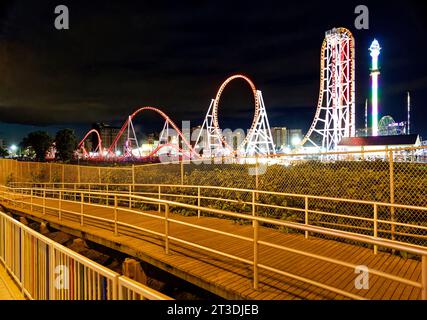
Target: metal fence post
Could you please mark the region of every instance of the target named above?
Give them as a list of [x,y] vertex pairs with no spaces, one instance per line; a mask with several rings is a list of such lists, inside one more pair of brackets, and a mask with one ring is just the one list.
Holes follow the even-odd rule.
[[255,290],[258,290],[259,285],[258,272],[258,259],[259,247],[258,243],[259,237],[259,224],[258,220],[253,220],[253,227],[254,225],[253,232],[254,230],[253,237],[253,259],[254,257],[253,264],[253,286]]
[[44,188],[43,193],[43,215],[47,214],[46,213],[46,191]]
[[389,150],[389,159],[390,179],[390,202],[392,206],[390,208],[391,214],[390,219],[392,223],[391,226],[391,239],[395,241],[395,225],[393,224],[395,221],[395,209],[393,205],[394,205],[395,201],[395,194],[394,173],[394,167],[393,150]]
[[182,157],[181,162],[181,168],[180,172],[181,170],[180,176],[181,174],[181,185],[184,185],[184,162]]
[[[305,225],[308,226],[309,224],[309,211],[308,196],[305,196]],[[305,239],[308,239],[309,237],[309,232],[307,231],[305,231]]]
[[135,186],[135,166],[136,165],[132,164],[132,185]]
[[61,178],[62,182],[61,180],[62,184],[62,189],[66,188],[65,187],[64,184],[65,180],[64,182],[65,178],[65,166],[66,165],[62,164],[62,176]]
[[[256,215],[256,195],[254,189],[252,192],[252,216],[255,217]],[[256,220],[253,220],[253,224],[252,222],[253,227],[255,227],[254,222]]]
[[165,252],[168,256],[169,252],[169,219],[168,221],[169,213],[169,205],[167,204],[165,204]]
[[51,300],[55,300],[56,298],[55,276],[55,254],[54,250],[55,250],[54,246],[49,246],[49,272],[48,276],[49,286],[49,299]]
[[[377,238],[378,236],[378,206],[375,202],[374,207],[374,238]],[[378,246],[376,245],[374,245],[374,254],[376,255],[378,252]]]
[[[161,187],[159,184],[158,189],[158,198],[160,201],[161,197]],[[161,205],[159,202],[158,208],[158,212],[161,212]]]
[[62,216],[61,212],[62,210],[62,191],[59,191],[59,211],[58,213],[59,219],[61,222]]
[[31,189],[30,192],[30,211],[33,212],[33,189]]
[[118,200],[117,195],[114,195],[114,222],[115,220],[114,232],[115,236],[118,236],[118,228],[117,224],[118,218]]
[[201,190],[200,186],[196,187],[198,188],[198,200],[197,204],[199,208],[198,211],[198,218],[200,218],[201,214],[200,205],[201,207]]
[[128,189],[129,195],[129,208],[132,208],[132,197],[131,199],[132,193],[132,188],[130,184],[128,187],[129,191]]
[[82,191],[81,193],[81,226],[83,226],[84,222],[84,195]]
[[259,188],[259,160],[258,155],[256,155],[256,159],[255,174],[255,189],[258,190]]
[[77,166],[78,170],[78,183],[80,187],[81,181],[81,170],[80,165]]
[[20,275],[21,287],[22,293],[24,293],[25,283],[25,271],[24,266],[29,262],[25,263],[25,254],[26,250],[25,245],[25,236],[23,228],[21,228],[19,229],[20,235]]

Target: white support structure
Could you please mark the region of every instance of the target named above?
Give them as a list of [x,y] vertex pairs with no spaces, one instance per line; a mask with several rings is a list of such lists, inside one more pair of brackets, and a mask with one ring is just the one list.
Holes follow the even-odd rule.
[[127,140],[126,140],[124,153],[125,157],[130,157],[134,156],[133,153],[133,144],[131,143],[134,143],[138,151],[140,157],[142,156],[138,141],[133,124],[131,116],[130,115],[128,119],[127,134]]
[[257,96],[259,108],[259,112],[257,117],[255,127],[247,134],[249,135],[248,140],[246,147],[245,154],[247,156],[266,156],[275,154],[275,148],[273,140],[266,110],[262,95],[262,92],[258,90],[257,92]]
[[337,28],[327,32],[322,46],[321,55],[321,78],[318,104],[314,120],[307,134],[301,143],[301,147],[308,143],[325,151],[334,151],[343,137],[355,137],[355,61],[354,38],[350,31],[344,28]]
[[198,151],[203,149],[203,157],[210,157],[215,156],[223,152],[224,148],[221,140],[218,136],[214,125],[213,114],[213,108],[215,100],[212,99],[207,113],[203,123],[200,129],[200,131],[196,140],[195,149]]
[[169,125],[168,121],[165,121],[163,128],[159,137],[159,145],[166,144],[170,143],[169,142]]
[[[240,74],[236,74],[228,78],[223,82],[218,91],[215,99],[212,100],[208,111],[197,138],[195,147],[199,150],[203,148],[203,156],[213,157],[222,156],[236,155],[244,157],[250,155],[250,156],[259,155],[266,156],[275,154],[275,149],[266,110],[261,91],[257,90],[253,82],[246,76]],[[249,85],[254,97],[254,117],[250,128],[247,134],[242,141],[238,141],[237,147],[234,146],[234,138],[233,133],[226,140],[225,133],[219,128],[218,113],[218,107],[223,91],[228,84],[235,79],[239,79],[243,80]]]

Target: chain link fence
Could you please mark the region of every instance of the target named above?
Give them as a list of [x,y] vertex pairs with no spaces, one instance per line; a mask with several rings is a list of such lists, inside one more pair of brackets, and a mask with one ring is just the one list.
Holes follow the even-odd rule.
[[[252,214],[254,210],[252,205],[254,194],[251,189],[289,194],[256,193],[256,215],[301,223],[305,223],[305,212],[309,213],[310,224],[372,236],[374,208],[369,204],[323,199],[310,199],[308,204],[300,197],[294,195],[303,195],[378,202],[423,207],[427,207],[427,160],[425,156],[427,149],[412,149],[347,152],[322,154],[288,155],[272,159],[220,159],[164,164],[156,164],[117,166],[98,166],[66,165],[55,163],[22,162],[4,159],[0,161],[0,183],[21,182],[91,183],[100,185],[117,184],[134,185],[132,191],[151,196],[161,193],[163,198],[197,205],[197,188],[183,188],[175,185],[212,186],[228,188],[204,190],[202,205],[242,213]],[[427,227],[427,211],[422,211],[381,206],[377,208],[378,227],[378,235],[382,237],[427,246],[427,229],[413,227]],[[183,210],[182,214],[196,214]],[[137,186],[150,183],[154,186]],[[161,191],[157,184],[174,186],[162,186]],[[128,190],[126,185],[122,190]],[[226,199],[231,201],[217,200]]]

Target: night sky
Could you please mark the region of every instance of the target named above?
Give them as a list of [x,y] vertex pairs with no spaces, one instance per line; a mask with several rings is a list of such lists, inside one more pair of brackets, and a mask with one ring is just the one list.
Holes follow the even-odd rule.
[[[278,2],[202,1],[9,1],[1,0],[0,9],[0,138],[6,138],[9,143],[18,143],[27,132],[40,129],[53,133],[60,128],[73,127],[80,137],[98,120],[120,126],[133,109],[148,105],[161,107],[179,126],[182,120],[191,120],[192,127],[201,124],[210,102],[223,80],[234,73],[242,73],[250,77],[263,94],[271,126],[283,126],[308,130],[315,112],[319,87],[320,47],[326,31],[334,27],[347,27],[353,32],[356,40],[356,110],[358,127],[364,127],[364,101],[369,95],[369,46],[374,37],[378,39],[383,49],[380,59],[381,72],[380,115],[393,115],[396,121],[406,121],[406,91],[411,91],[413,108],[413,130],[427,138],[427,113],[425,103],[427,99],[427,3],[403,1],[336,2],[332,1],[282,1]],[[236,81],[226,89],[220,107],[220,125],[224,128],[248,128],[253,114],[253,103],[250,91],[244,82]],[[354,29],[354,7],[359,4],[366,4],[370,10],[370,29],[361,31]],[[70,11],[70,30],[57,31],[54,27],[54,7],[61,4],[67,5]],[[163,120],[147,113],[137,117],[138,129],[148,132],[161,130]]]

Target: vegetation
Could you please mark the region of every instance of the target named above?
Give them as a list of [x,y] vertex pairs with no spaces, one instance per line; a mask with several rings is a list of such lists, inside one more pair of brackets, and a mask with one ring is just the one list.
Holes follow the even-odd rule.
[[57,132],[55,137],[56,159],[66,162],[72,161],[78,142],[74,130],[70,129],[64,129]]
[[0,158],[4,158],[8,156],[9,156],[9,154],[8,150],[3,148],[0,146]]
[[53,141],[52,137],[48,133],[44,131],[36,131],[30,133],[25,137],[21,143],[21,147],[24,149],[28,148],[34,152],[35,156],[38,161],[45,161],[45,158],[48,151],[51,148]]

